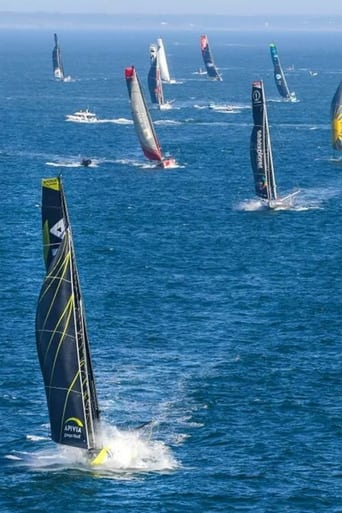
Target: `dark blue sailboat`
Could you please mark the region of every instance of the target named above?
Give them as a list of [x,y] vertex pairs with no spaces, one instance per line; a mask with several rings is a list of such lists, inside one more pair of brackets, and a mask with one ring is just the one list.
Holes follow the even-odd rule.
[[64,69],[61,55],[61,51],[58,40],[57,34],[55,32],[54,36],[55,46],[54,46],[52,54],[53,70],[54,77],[58,80],[64,81],[65,77],[64,73]]
[[202,56],[207,72],[207,76],[213,79],[218,81],[222,81],[222,78],[218,71],[216,66],[211,52],[207,35],[200,35],[200,45]]
[[277,48],[275,44],[270,44],[270,49],[271,57],[274,69],[274,77],[277,89],[281,97],[286,101],[293,102],[297,101],[295,93],[290,91],[288,87],[287,83],[279,58]]
[[152,104],[156,105],[161,110],[169,109],[172,107],[170,102],[167,102],[164,97],[163,89],[163,85],[161,77],[161,73],[159,59],[159,53],[158,48],[156,44],[150,44],[150,60],[151,64],[150,69],[148,75],[148,86],[151,100]]
[[255,191],[257,196],[262,199],[266,206],[271,209],[279,209],[291,206],[291,199],[300,191],[296,191],[284,197],[280,198],[277,193],[270,136],[265,96],[264,89],[262,81],[255,81],[252,85],[252,109],[254,125],[252,130],[250,142],[250,155],[255,187]]
[[98,435],[100,416],[88,339],[87,330],[70,224],[61,178],[42,179],[42,220],[44,257],[46,273],[38,300],[36,316],[36,338],[38,355],[44,382],[49,414],[52,440],[57,443],[86,450],[92,464],[102,463],[107,458],[108,450],[103,448]]

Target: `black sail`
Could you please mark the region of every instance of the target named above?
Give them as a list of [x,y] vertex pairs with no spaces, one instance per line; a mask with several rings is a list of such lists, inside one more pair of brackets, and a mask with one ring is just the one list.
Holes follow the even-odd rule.
[[250,144],[250,155],[253,172],[256,194],[261,198],[269,200],[275,200],[277,196],[271,147],[265,98],[264,90],[262,81],[255,81],[252,85],[252,108],[254,125],[252,130]]
[[44,249],[44,257],[46,268],[46,273],[39,297],[36,316],[36,338],[38,355],[44,382],[49,413],[52,439],[58,443],[91,450],[97,448],[95,430],[100,417],[91,360],[85,318],[70,226],[61,180],[56,178],[42,180],[42,214]]
[[54,34],[54,41],[55,43],[52,54],[53,70],[54,75],[56,79],[63,80],[64,80],[64,71],[61,54],[61,50],[59,45],[58,40],[57,34]]
[[200,44],[202,56],[206,69],[208,77],[209,77],[215,80],[222,81],[222,77],[219,73],[214,61],[213,56],[209,44],[208,38],[205,34],[200,36]]

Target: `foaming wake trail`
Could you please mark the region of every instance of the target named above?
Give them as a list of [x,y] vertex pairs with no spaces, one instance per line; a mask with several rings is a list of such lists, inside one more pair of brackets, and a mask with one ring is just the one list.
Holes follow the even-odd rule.
[[[76,448],[60,445],[49,446],[34,452],[20,451],[7,455],[6,459],[10,460],[17,465],[27,466],[33,471],[48,471],[57,472],[69,470],[76,470],[86,472],[94,472],[100,476],[117,475],[133,476],[138,473],[145,472],[164,472],[174,470],[180,466],[170,450],[162,440],[152,440],[153,422],[132,430],[122,430],[117,427],[103,424],[99,436],[102,443],[109,453],[108,458],[99,465],[93,465],[86,451]],[[46,438],[37,440],[34,436],[27,439],[35,443],[46,442]]]
[[142,471],[146,472],[153,471],[163,471],[175,469],[179,466],[176,460],[167,446],[161,441],[156,441],[151,439],[152,433],[152,424],[139,429],[128,431],[124,431],[112,426],[103,426],[102,431],[102,445],[110,449],[110,456],[106,462],[101,466],[107,470],[116,471]]

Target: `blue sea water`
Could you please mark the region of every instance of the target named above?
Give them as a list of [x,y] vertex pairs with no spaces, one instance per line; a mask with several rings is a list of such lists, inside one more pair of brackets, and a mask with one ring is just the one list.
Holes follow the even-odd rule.
[[[66,73],[73,79],[65,84],[52,80],[52,33],[45,31],[4,31],[0,34],[1,164],[1,286],[0,309],[2,342],[0,346],[1,475],[0,512],[63,512],[177,512],[341,513],[341,368],[340,364],[341,258],[341,193],[342,169],[331,161],[329,104],[342,76],[342,34],[335,33],[215,32],[208,34],[215,60],[223,75],[223,82],[213,82],[195,73],[202,65],[199,47],[199,34],[193,29],[186,32],[69,32],[59,33]],[[44,275],[40,218],[41,178],[62,173],[74,237],[104,430],[114,449],[114,460],[102,469],[89,469],[77,451],[61,448],[50,441],[47,409],[35,345],[34,323],[36,302]],[[151,111],[163,149],[178,160],[179,166],[168,170],[154,170],[144,159],[132,124],[123,68],[135,64],[147,96],[148,46],[162,34],[172,74],[181,83],[164,86],[165,98],[175,100],[171,111]],[[261,209],[255,197],[249,158],[249,141],[252,125],[250,104],[252,80],[264,80],[279,193],[301,188],[293,209],[272,212]],[[291,90],[295,90],[299,103],[281,103],[275,87],[268,43],[276,42],[283,67],[294,66],[286,75]],[[86,107],[95,112],[101,122],[88,125],[65,122],[65,115]],[[210,102],[236,105],[235,113],[216,112],[207,108]],[[80,156],[90,157],[96,164],[88,169],[78,166]]]

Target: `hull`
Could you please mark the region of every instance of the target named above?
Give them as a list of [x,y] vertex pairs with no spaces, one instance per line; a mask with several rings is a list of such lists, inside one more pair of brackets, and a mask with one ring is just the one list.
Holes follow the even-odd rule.
[[254,125],[252,130],[250,144],[250,156],[252,168],[256,195],[261,198],[270,202],[277,200],[277,196],[270,139],[264,90],[262,81],[255,81],[252,85],[252,108]]
[[42,215],[44,254],[46,273],[38,300],[36,316],[36,338],[38,355],[44,383],[50,420],[51,437],[57,443],[85,449],[92,452],[101,449],[96,442],[96,430],[99,420],[99,411],[82,299],[69,220],[62,185],[59,178],[42,180]]
[[296,101],[294,93],[291,93],[288,87],[287,83],[279,58],[276,46],[274,44],[270,44],[270,49],[271,57],[274,69],[274,78],[276,85],[278,91],[281,97],[288,101]]
[[200,35],[200,46],[203,60],[206,68],[207,76],[215,80],[222,81],[222,78],[218,72],[217,68],[214,61],[210,48],[208,39],[206,35]]
[[342,81],[337,88],[331,103],[331,123],[332,145],[333,149],[337,151],[342,151]]

